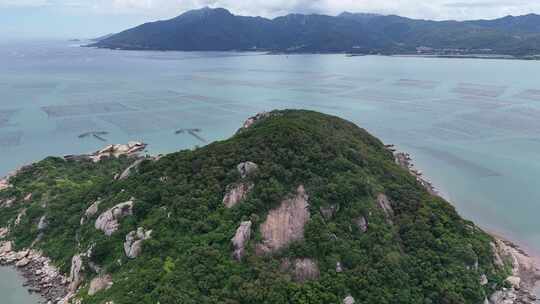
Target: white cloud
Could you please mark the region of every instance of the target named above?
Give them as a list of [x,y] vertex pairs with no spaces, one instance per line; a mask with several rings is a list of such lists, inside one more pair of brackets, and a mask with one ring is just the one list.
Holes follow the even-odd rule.
[[416,18],[439,19],[461,19],[494,18],[510,14],[518,15],[536,12],[540,12],[540,2],[524,0],[417,0],[85,0],[0,0],[0,7],[49,6],[67,7],[75,8],[79,7],[98,13],[111,13],[120,14],[133,13],[155,18],[167,18],[177,15],[186,10],[207,6],[229,8],[233,13],[245,15],[256,15],[272,17],[293,12],[302,13],[314,13],[337,14],[343,11],[362,12],[370,12],[386,14],[397,14]]

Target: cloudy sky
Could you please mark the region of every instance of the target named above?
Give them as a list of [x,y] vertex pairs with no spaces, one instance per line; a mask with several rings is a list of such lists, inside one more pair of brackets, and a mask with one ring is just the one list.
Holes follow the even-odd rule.
[[8,39],[19,38],[44,38],[93,37],[112,32],[116,32],[143,22],[173,17],[187,10],[206,6],[227,8],[236,14],[272,17],[289,13],[314,13],[337,14],[343,11],[395,14],[416,18],[437,19],[456,19],[461,20],[468,19],[495,18],[507,15],[519,15],[531,13],[540,13],[540,0],[534,0],[0,0],[0,38]]

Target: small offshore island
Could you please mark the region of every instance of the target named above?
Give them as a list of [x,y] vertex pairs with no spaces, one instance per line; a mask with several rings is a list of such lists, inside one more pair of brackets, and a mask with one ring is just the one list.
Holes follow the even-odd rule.
[[410,156],[394,150],[352,123],[336,117],[310,111],[286,110],[262,113],[248,119],[233,137],[203,147],[155,157],[140,156],[146,145],[136,142],[125,145],[111,145],[90,155],[53,157],[22,168],[0,181],[0,262],[17,267],[26,277],[29,288],[51,303],[345,303],[469,303],[473,304],[534,303],[536,299],[532,291],[540,276],[534,260],[510,242],[492,236],[459,215],[412,166]]

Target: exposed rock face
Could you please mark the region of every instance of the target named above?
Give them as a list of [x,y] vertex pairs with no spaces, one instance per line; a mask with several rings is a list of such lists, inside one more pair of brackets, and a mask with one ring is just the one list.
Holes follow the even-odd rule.
[[3,227],[1,228],[0,229],[0,239],[4,239],[9,233],[9,228]]
[[110,274],[107,274],[96,277],[90,283],[89,289],[88,291],[88,295],[92,296],[99,292],[100,291],[105,290],[109,288],[113,285],[112,277]]
[[22,220],[22,219],[26,214],[26,209],[22,209],[18,214],[15,220],[14,225],[16,226],[20,224]]
[[243,179],[254,174],[258,169],[258,165],[252,162],[248,161],[246,162],[240,163],[237,167],[238,170],[242,179]]
[[263,113],[259,113],[254,116],[247,119],[244,123],[241,129],[241,130],[250,128],[251,126],[260,121],[266,118],[271,116],[271,113],[269,112],[261,112]]
[[135,154],[145,149],[147,145],[141,142],[128,142],[128,144],[121,144],[109,145],[91,155],[91,159],[96,162],[100,160],[105,157],[105,158],[110,157],[118,157],[124,155],[130,156]]
[[152,230],[146,230],[142,227],[138,227],[137,231],[132,231],[126,235],[126,240],[124,243],[124,250],[127,257],[133,259],[137,257],[141,254],[142,250],[143,241],[151,238]]
[[488,283],[488,279],[486,275],[484,274],[482,274],[480,278],[480,284],[483,286],[487,284]]
[[297,189],[295,195],[283,201],[279,208],[270,211],[264,223],[261,224],[260,229],[263,241],[258,247],[258,253],[273,253],[283,248],[293,242],[303,239],[304,235],[304,227],[310,218],[308,198],[304,188],[301,184]]
[[122,180],[126,179],[131,175],[132,171],[136,170],[141,163],[146,159],[143,158],[141,158],[137,160],[123,171],[118,178],[118,180]]
[[44,231],[48,226],[48,222],[46,217],[45,215],[41,217],[38,224],[38,231]]
[[27,266],[30,262],[30,260],[29,259],[25,257],[20,260],[15,264],[17,268],[18,267],[23,267]]
[[127,144],[121,144],[109,145],[102,149],[91,154],[87,155],[68,155],[64,156],[64,159],[77,161],[80,160],[90,160],[94,162],[98,162],[102,159],[114,157],[118,157],[122,155],[131,156],[137,155],[141,151],[145,149],[147,145],[141,142],[130,142]]
[[294,280],[301,283],[311,280],[315,280],[319,278],[320,274],[319,268],[317,264],[314,260],[307,258],[302,258],[300,259],[295,259],[291,262],[288,258],[283,260],[281,266],[282,271],[288,271],[292,272]]
[[330,205],[332,206],[324,207],[320,207],[320,210],[321,214],[325,220],[329,220],[333,218],[337,212],[339,208],[338,205]]
[[28,256],[29,252],[29,250],[24,250],[17,252],[15,256],[15,259],[20,260]]
[[69,289],[70,293],[74,293],[83,281],[82,273],[83,265],[82,256],[80,255],[75,255],[72,259],[70,273],[69,280],[70,284],[69,285]]
[[382,209],[386,217],[387,222],[391,224],[393,223],[392,218],[394,216],[394,212],[392,208],[391,203],[386,195],[381,193],[377,195],[377,202],[378,206]]
[[227,187],[225,195],[223,199],[223,203],[226,208],[231,208],[247,197],[248,193],[252,190],[254,186],[253,183],[248,183],[240,182],[242,183],[232,184]]
[[4,242],[0,247],[0,255],[2,255],[11,252],[13,249],[13,245],[11,241],[7,241],[9,242]]
[[507,278],[506,281],[507,282],[515,289],[518,290],[520,289],[521,278],[515,276],[511,276]]
[[0,179],[0,191],[2,191],[9,188],[11,186],[9,182],[9,179],[7,177],[3,177],[5,178]]
[[99,208],[99,204],[102,202],[98,200],[91,204],[91,205],[85,212],[84,216],[82,217],[81,218],[80,224],[83,225],[87,219],[89,219],[95,215],[98,212]]
[[492,242],[490,244],[494,258],[494,264],[500,267],[504,267],[504,262],[500,254],[501,248],[497,246],[498,245]]
[[355,299],[351,296],[350,295],[348,296],[343,300],[343,304],[353,304],[355,303]]
[[32,193],[29,193],[24,197],[23,201],[28,202],[32,200],[33,195]]
[[354,221],[357,226],[360,230],[361,231],[365,233],[368,229],[368,223],[367,219],[363,216],[361,216]]
[[342,262],[337,262],[336,265],[336,272],[339,273],[343,272],[343,267],[341,263]]
[[240,223],[242,224],[237,228],[235,236],[231,240],[234,249],[233,254],[233,258],[237,260],[237,261],[241,261],[244,255],[245,251],[245,247],[251,236],[251,230],[252,222],[250,221]]
[[490,304],[526,303],[535,303],[536,297],[533,292],[536,284],[540,279],[540,270],[538,269],[534,259],[526,255],[523,251],[513,244],[498,238],[495,243],[491,243],[494,259],[494,263],[499,267],[504,267],[507,260],[512,267],[512,275],[505,280],[512,286],[509,288],[504,288],[491,295],[489,299]]
[[[247,196],[254,186],[253,182],[240,182],[233,184],[226,186],[226,192],[223,199],[223,203],[226,208],[231,208],[247,197]],[[254,174],[258,170],[258,166],[252,162],[242,162],[237,167],[238,171],[242,179],[244,179]]]
[[9,199],[0,200],[0,208],[9,208],[13,206],[13,203],[17,200],[14,198],[7,198]]
[[122,219],[124,217],[132,215],[132,211],[134,202],[132,198],[132,200],[119,204],[108,210],[102,213],[98,218],[95,223],[95,228],[104,232],[108,236],[112,235],[119,228],[119,224],[118,220]]
[[21,172],[32,167],[33,165],[31,164],[29,165],[23,166],[14,171],[13,171],[9,173],[4,177],[0,179],[0,191],[2,191],[11,187],[10,180],[11,178],[16,176],[17,175]]

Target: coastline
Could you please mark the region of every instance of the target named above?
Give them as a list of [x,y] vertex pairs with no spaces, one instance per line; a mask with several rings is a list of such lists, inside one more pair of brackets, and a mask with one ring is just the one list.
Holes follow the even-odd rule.
[[[21,274],[24,279],[22,286],[26,288],[29,293],[38,294],[42,299],[41,303],[53,304],[69,304],[79,288],[81,267],[75,263],[75,256],[72,262],[71,269],[69,274],[61,273],[59,269],[55,266],[52,260],[46,256],[41,251],[30,248],[24,248],[17,251],[12,240],[6,239],[9,233],[11,226],[0,228],[0,265],[5,266],[12,267]],[[116,158],[123,156],[134,158],[138,158],[139,154],[148,146],[144,142],[133,141],[126,144],[112,144],[92,153],[79,155],[65,155],[63,158],[67,161],[88,161],[96,163],[103,159],[112,157]],[[0,179],[0,191],[11,187],[9,180],[30,165],[26,165],[9,174],[5,177]],[[114,178],[121,178],[121,176],[127,176],[132,167],[137,164],[138,159],[136,159],[133,165],[129,167],[123,172],[118,173]],[[46,229],[46,225],[41,229]],[[18,225],[15,221],[14,225]],[[80,262],[80,255],[78,258]]]
[[138,47],[117,48],[101,46],[90,44],[80,44],[79,47],[90,48],[102,50],[122,51],[165,52],[183,52],[187,53],[210,52],[237,53],[256,53],[260,55],[343,55],[349,58],[355,57],[378,56],[405,58],[433,58],[456,59],[475,59],[508,60],[539,61],[540,59],[540,55],[523,55],[519,56],[506,54],[436,54],[400,53],[380,53],[376,52],[370,53],[359,53],[349,52],[345,50],[341,51],[282,51],[258,49],[252,49],[244,50],[240,49],[236,50],[186,50],[164,49],[136,48]]
[[[532,304],[537,302],[539,296],[535,291],[540,289],[540,256],[531,255],[519,245],[498,233],[478,227],[493,238],[494,242],[491,243],[496,265],[500,267],[504,267],[509,264],[511,267],[511,274],[505,281],[509,287],[505,287],[493,293],[490,297],[485,299],[484,304]],[[410,154],[397,151],[394,145],[386,145],[386,148],[393,153],[396,164],[407,170],[431,195],[439,196],[451,202],[442,195],[428,179],[424,176],[420,170],[416,169]]]
[[23,286],[27,289],[29,293],[39,295],[44,303],[68,303],[64,300],[68,292],[68,287],[69,279],[60,273],[60,271],[53,265],[51,260],[43,255],[40,251],[26,249],[19,251],[13,250],[13,243],[10,241],[0,242],[0,265],[5,266],[14,267],[20,273],[24,279]]

